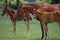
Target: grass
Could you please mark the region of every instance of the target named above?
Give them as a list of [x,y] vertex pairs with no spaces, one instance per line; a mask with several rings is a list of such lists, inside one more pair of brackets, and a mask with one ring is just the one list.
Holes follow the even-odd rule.
[[[15,40],[13,37],[13,27],[11,22],[9,18],[8,16],[8,18],[5,16],[2,17],[0,14],[0,40]],[[34,20],[30,21],[30,40],[40,40],[41,36],[41,29],[39,23],[39,21],[32,19]],[[17,36],[16,40],[27,40],[26,35],[27,29],[24,21],[17,21],[17,23],[16,27],[17,25],[16,30]],[[50,40],[60,40],[60,28],[59,28],[57,23],[55,22],[53,23],[49,23],[48,26],[50,36]],[[1,13],[1,12],[0,11],[0,13]]]

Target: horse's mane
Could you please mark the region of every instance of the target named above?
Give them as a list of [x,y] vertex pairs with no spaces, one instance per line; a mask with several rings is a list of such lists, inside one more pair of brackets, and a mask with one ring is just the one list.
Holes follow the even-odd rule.
[[15,10],[10,7],[6,7],[11,10],[12,13],[16,13],[13,11]]

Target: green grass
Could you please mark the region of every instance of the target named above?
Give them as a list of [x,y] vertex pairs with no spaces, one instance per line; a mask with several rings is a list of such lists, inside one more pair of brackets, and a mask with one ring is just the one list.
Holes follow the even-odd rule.
[[[14,40],[13,35],[13,27],[11,21],[10,20],[8,16],[8,18],[5,16],[2,17],[0,14],[0,40]],[[30,21],[30,40],[40,40],[41,36],[41,27],[40,29],[39,21],[37,21],[33,19],[34,20]],[[17,36],[16,40],[27,40],[26,36],[27,28],[24,21],[17,21],[17,25],[16,30]],[[55,23],[49,23],[48,26],[50,36],[50,40],[60,40],[60,29],[57,23],[53,22]]]

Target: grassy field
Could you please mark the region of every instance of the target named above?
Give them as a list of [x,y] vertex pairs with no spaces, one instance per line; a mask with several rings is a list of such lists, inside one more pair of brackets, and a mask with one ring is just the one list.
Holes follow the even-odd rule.
[[[7,16],[3,16],[3,18],[0,14],[0,40],[15,40],[13,37],[13,27],[11,22],[8,16],[8,19]],[[41,27],[40,29],[39,21],[38,21],[34,19],[31,21],[30,22],[30,40],[40,40],[41,36]],[[17,21],[17,28],[16,26],[17,29],[16,30],[17,36],[16,40],[27,40],[26,36],[26,32],[27,32],[26,26],[24,22],[25,21]],[[57,23],[53,22],[55,23],[49,23],[48,25],[50,37],[50,40],[60,40],[60,28],[59,28]],[[1,11],[0,13],[1,15]]]

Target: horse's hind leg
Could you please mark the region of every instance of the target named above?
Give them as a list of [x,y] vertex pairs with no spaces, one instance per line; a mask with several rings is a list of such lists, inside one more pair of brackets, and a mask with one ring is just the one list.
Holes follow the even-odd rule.
[[49,40],[50,38],[50,36],[48,30],[47,24],[46,23],[45,29],[45,33],[46,37],[48,37]]

